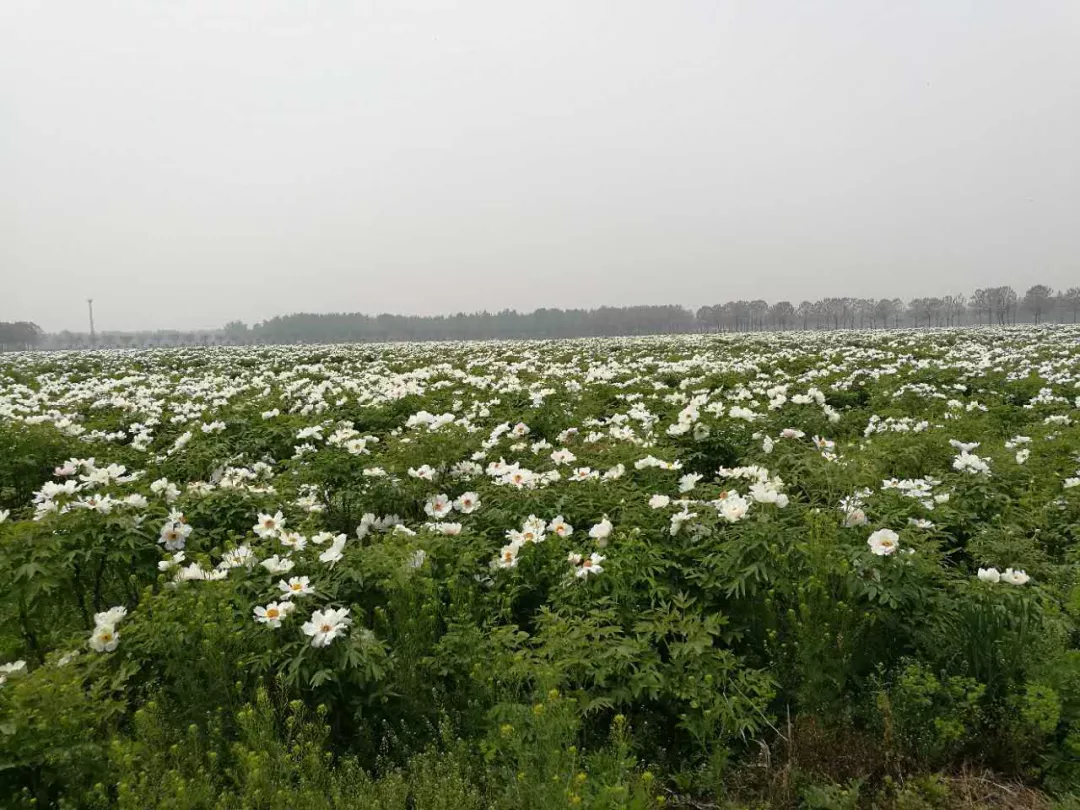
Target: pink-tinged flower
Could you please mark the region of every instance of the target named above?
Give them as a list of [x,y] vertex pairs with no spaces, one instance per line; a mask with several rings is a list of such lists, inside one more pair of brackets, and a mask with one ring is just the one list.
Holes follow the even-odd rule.
[[425,513],[433,518],[441,518],[447,515],[454,509],[449,497],[445,494],[439,494],[429,498],[424,507]]

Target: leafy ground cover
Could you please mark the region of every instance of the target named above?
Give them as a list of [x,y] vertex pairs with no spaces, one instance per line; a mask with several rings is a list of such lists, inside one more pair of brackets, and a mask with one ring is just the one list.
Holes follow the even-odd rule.
[[1078,558],[1080,526],[1080,329],[1060,327],[675,337],[617,340],[32,353],[0,355],[0,792],[8,807],[367,808],[943,807],[1080,805],[1080,684]]

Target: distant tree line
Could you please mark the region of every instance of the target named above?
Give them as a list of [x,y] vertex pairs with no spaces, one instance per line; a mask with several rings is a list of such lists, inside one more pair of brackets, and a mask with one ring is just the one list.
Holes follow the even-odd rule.
[[[1021,297],[1009,286],[981,288],[971,294],[916,298],[905,302],[898,298],[871,299],[848,297],[829,297],[795,304],[790,301],[741,300],[700,307],[695,311],[676,305],[655,305],[585,309],[542,308],[526,313],[510,310],[438,316],[369,315],[360,313],[298,314],[278,316],[250,327],[236,320],[219,330],[134,332],[101,332],[92,339],[87,333],[64,332],[43,336],[34,324],[0,324],[0,329],[22,327],[24,331],[0,331],[0,348],[63,348],[314,343],[589,337],[778,330],[862,329],[1058,322],[1076,323],[1080,312],[1080,286],[1056,292],[1046,285],[1034,285]],[[25,328],[37,329],[34,338]]]
[[44,339],[44,332],[37,324],[30,322],[0,322],[0,351],[28,350],[38,347]]
[[1080,287],[1056,293],[1046,285],[1033,285],[1022,298],[1010,287],[982,288],[970,295],[918,298],[905,302],[898,298],[872,299],[831,297],[795,304],[791,301],[739,300],[690,310],[680,306],[603,307],[596,309],[539,309],[525,314],[512,310],[430,317],[385,315],[374,316],[357,313],[311,314],[305,313],[276,317],[249,328],[236,321],[222,331],[236,341],[266,343],[390,341],[397,340],[463,340],[485,338],[544,338],[803,329],[879,328],[909,326],[951,326],[969,324],[1011,324],[1019,322],[1076,322],[1080,309]]

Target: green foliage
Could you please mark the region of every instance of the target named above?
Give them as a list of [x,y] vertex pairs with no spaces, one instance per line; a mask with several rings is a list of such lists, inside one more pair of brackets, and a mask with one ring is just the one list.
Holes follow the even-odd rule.
[[924,774],[987,767],[1066,795],[1080,789],[1080,514],[1077,344],[1073,330],[999,330],[937,335],[721,336],[616,342],[182,351],[16,356],[0,366],[0,791],[14,807],[491,809],[567,807],[643,810],[665,804],[756,801],[812,808],[949,806],[950,783]]
[[35,490],[52,477],[53,468],[67,458],[80,453],[82,448],[76,438],[64,434],[51,426],[41,425],[25,425],[0,421],[0,459],[4,460],[0,467],[0,509],[16,510],[26,506]]
[[940,765],[974,739],[980,729],[981,715],[980,703],[986,688],[972,679],[957,676],[939,677],[919,663],[911,662],[899,670],[888,686],[879,691],[877,698],[878,710],[893,739],[904,755],[922,760],[932,765]]
[[807,786],[802,792],[801,807],[807,810],[854,810],[858,809],[861,792],[861,787],[859,781],[853,781],[845,785],[818,785],[812,784]]
[[107,776],[108,771],[103,766],[108,750],[108,737],[127,710],[124,689],[132,673],[127,668],[112,672],[86,656],[80,656],[69,662],[64,656],[51,655],[45,664],[21,677],[12,677],[0,687],[0,792],[7,797],[19,796],[24,802],[36,801],[38,806],[48,806],[55,800],[57,788],[62,788],[67,800],[78,803],[82,790],[94,780]]

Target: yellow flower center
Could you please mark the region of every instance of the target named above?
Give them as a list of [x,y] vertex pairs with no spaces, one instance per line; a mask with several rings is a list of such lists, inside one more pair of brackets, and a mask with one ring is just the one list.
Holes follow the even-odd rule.
[[268,618],[275,619],[280,615],[280,610],[273,608],[266,610],[266,615]]

